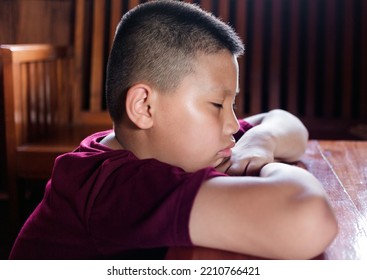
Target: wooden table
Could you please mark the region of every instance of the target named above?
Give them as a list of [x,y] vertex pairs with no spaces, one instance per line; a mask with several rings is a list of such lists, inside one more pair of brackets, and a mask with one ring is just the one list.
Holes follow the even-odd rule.
[[[339,229],[337,237],[327,249],[317,259],[343,260],[352,259],[352,260],[367,259],[367,141],[338,141],[312,140],[309,141],[307,150],[298,165],[308,170],[322,182],[328,195],[338,221]],[[169,249],[165,259],[204,259],[208,260],[219,259],[235,260],[244,259],[259,259],[257,257],[201,247],[187,248],[176,247]]]

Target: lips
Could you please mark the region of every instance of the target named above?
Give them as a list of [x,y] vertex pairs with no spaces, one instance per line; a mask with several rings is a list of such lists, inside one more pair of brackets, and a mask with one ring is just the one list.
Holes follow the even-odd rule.
[[218,152],[218,154],[219,156],[224,158],[229,157],[233,154],[232,153],[231,149],[227,148],[228,149],[224,149]]
[[231,144],[224,149],[219,151],[218,154],[221,157],[228,158],[226,157],[231,157],[232,153],[231,149],[235,146],[235,144],[233,141]]

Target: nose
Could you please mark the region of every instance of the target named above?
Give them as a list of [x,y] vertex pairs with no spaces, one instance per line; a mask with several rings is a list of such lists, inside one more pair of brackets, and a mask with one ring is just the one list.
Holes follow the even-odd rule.
[[239,131],[240,126],[237,118],[233,110],[231,111],[226,118],[224,125],[224,134],[228,135],[232,135]]

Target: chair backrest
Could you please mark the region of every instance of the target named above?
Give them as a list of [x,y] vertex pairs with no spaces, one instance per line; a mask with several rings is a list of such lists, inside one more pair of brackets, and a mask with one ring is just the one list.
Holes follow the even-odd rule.
[[13,145],[18,146],[38,139],[52,132],[53,128],[69,124],[72,119],[72,107],[73,89],[71,76],[71,69],[72,63],[71,50],[67,47],[61,46],[59,47],[46,44],[37,44],[21,45],[0,45],[0,53],[3,66],[5,123],[6,131],[7,145]]
[[[70,76],[72,72],[72,56],[70,47],[59,47],[43,44],[18,45],[0,45],[0,55],[2,67],[3,89],[2,103],[4,108],[5,138],[5,157],[2,157],[2,164],[4,159],[6,174],[5,184],[9,195],[10,212],[11,216],[12,230],[16,230],[19,222],[18,181],[18,175],[25,173],[27,178],[47,178],[52,168],[53,159],[57,156],[59,149],[51,150],[47,149],[46,153],[51,155],[41,162],[33,152],[29,155],[28,160],[19,157],[20,151],[31,144],[36,142],[40,143],[46,138],[53,135],[60,127],[67,127],[71,123],[72,117],[73,81]],[[40,148],[40,154],[44,154]]]

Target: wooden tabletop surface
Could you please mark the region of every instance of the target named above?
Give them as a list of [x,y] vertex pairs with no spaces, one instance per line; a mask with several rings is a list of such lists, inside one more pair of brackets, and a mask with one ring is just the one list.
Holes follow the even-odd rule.
[[[338,221],[339,229],[338,235],[329,247],[317,259],[346,260],[354,260],[367,259],[367,141],[340,141],[318,140],[310,140],[305,154],[298,165],[308,170],[322,182]],[[205,259],[207,260],[218,259],[236,260],[241,259],[260,259],[255,256],[251,256],[207,248],[197,247],[190,248],[174,247],[169,249],[165,259]]]

